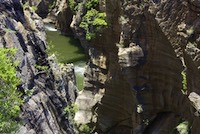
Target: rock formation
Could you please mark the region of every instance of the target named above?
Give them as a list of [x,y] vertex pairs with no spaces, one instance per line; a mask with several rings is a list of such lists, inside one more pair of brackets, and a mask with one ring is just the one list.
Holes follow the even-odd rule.
[[63,34],[71,35],[72,33],[71,28],[70,30],[70,25],[72,21],[73,13],[70,8],[68,4],[68,0],[22,0],[22,3],[26,5],[26,4],[32,7],[36,8],[36,10],[35,12],[41,17],[42,17],[44,22],[47,23],[51,23],[55,24],[56,28],[60,30],[62,34]]
[[[196,116],[198,112],[198,97],[199,91],[198,87],[199,75],[198,53],[199,49],[199,16],[199,2],[187,0],[183,1],[173,1],[169,0],[163,1],[139,1],[141,0],[132,1],[100,0],[100,4],[95,8],[106,12],[108,27],[97,33],[95,38],[90,41],[86,41],[84,30],[79,27],[82,18],[85,13],[86,8],[80,6],[75,16],[71,25],[72,29],[83,45],[88,51],[90,57],[85,74],[85,84],[84,91],[78,97],[76,101],[80,108],[75,116],[75,120],[80,124],[85,123],[92,126],[96,126],[96,131],[100,133],[158,133],[167,134],[174,130],[178,124],[180,119],[188,120],[191,134],[198,134],[198,126],[200,122],[199,117]],[[183,86],[182,83],[183,80],[181,72],[186,70],[187,74],[187,94],[182,93]],[[188,97],[190,94],[190,100]]]
[[49,13],[49,17],[51,17],[51,14],[55,14],[56,18],[56,27],[60,30],[62,34],[68,34],[68,35],[72,34],[71,30],[70,25],[72,21],[73,13],[70,8],[68,4],[68,0],[57,0],[55,8],[52,10],[53,11]]
[[[199,22],[200,18],[198,16],[200,9],[200,3],[194,0],[189,0],[187,1],[182,1],[184,2],[176,1],[175,3],[167,4],[167,1],[165,2],[160,3],[157,7],[158,12],[155,12],[156,18],[159,24],[166,36],[173,46],[176,52],[179,57],[182,57],[182,61],[186,69],[188,81],[188,88],[189,92],[195,91],[195,92],[199,93],[198,85],[199,69],[199,63],[198,59],[199,55],[200,34],[199,29],[200,25]],[[170,16],[166,15],[167,10],[172,10],[172,12],[170,12]],[[175,21],[175,16],[176,16],[176,20]],[[174,21],[170,21],[170,20],[174,20]]]
[[[199,85],[200,71],[199,73],[200,22],[199,18],[200,8],[200,4],[198,0],[178,0],[174,1],[170,0],[116,0],[99,0],[98,4],[92,5],[95,10],[106,13],[106,21],[108,25],[95,33],[95,37],[90,40],[86,40],[86,33],[90,30],[94,30],[94,27],[89,27],[87,32],[79,26],[83,18],[89,9],[86,5],[86,0],[74,0],[77,10],[73,17],[66,0],[58,0],[55,7],[51,12],[56,19],[58,27],[66,34],[69,30],[70,22],[72,30],[83,46],[88,54],[89,58],[84,76],[84,90],[80,92],[76,100],[79,110],[75,115],[74,121],[78,124],[87,124],[92,128],[93,132],[111,134],[147,134],[152,133],[167,134],[173,132],[182,119],[189,122],[189,130],[188,131],[193,134],[197,134],[200,123],[199,114],[200,94]],[[40,18],[32,12],[29,8],[23,12],[23,10],[18,0],[3,0],[0,4],[1,17],[0,32],[0,47],[14,47],[18,49],[16,57],[20,64],[18,70],[18,75],[22,80],[22,84],[18,87],[22,93],[26,103],[22,107],[21,119],[24,121],[25,125],[21,127],[19,133],[46,133],[50,134],[63,133],[74,133],[74,128],[69,119],[70,115],[66,115],[63,111],[64,107],[74,102],[76,97],[76,89],[72,65],[64,66],[60,66],[56,63],[54,58],[49,58],[45,52],[46,48],[44,28]],[[187,79],[187,91],[183,91],[184,86],[182,80]],[[26,93],[29,91],[33,92],[30,96]],[[186,72],[186,78],[181,75]],[[48,67],[45,71],[44,67]]]
[[19,65],[17,69],[18,73],[18,76],[21,80],[21,85],[19,85],[19,91],[23,93],[22,98],[24,99],[24,103],[21,109],[21,114],[20,118],[23,125],[19,129],[18,133],[23,134],[74,134],[74,128],[69,118],[69,114],[64,113],[64,108],[68,106],[74,102],[76,97],[75,77],[72,65],[61,66],[56,63],[55,58],[51,57],[48,57],[46,50],[47,49],[46,42],[46,37],[43,24],[41,18],[36,15],[31,9],[27,8],[23,12],[23,9],[19,0],[0,0],[0,47],[13,48],[17,49],[15,60],[19,62]]
[[22,3],[25,4],[26,4],[32,7],[37,8],[35,9],[37,14],[43,18],[45,18],[52,9],[53,7],[54,9],[55,4],[55,0],[22,0]]

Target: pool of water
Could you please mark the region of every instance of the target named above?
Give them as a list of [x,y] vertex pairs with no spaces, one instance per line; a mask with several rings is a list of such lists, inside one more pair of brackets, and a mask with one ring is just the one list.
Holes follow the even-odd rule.
[[80,44],[78,40],[76,40],[72,37],[68,37],[60,34],[60,32],[56,30],[53,26],[49,25],[46,25],[45,28],[46,28],[47,40],[49,48],[48,51],[50,54],[54,54],[53,53],[57,56],[58,62],[63,63],[73,63],[75,67],[75,71],[77,84],[78,89],[81,90],[83,89],[83,78],[84,78],[83,74],[85,69],[86,61],[86,56],[84,52],[83,48],[80,47]]

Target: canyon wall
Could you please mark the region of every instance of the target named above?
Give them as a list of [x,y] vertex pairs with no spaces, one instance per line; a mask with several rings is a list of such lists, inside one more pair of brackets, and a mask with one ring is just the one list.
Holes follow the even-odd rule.
[[[95,32],[95,37],[90,40],[86,39],[87,31],[80,25],[89,9],[86,5],[86,0],[75,0],[76,11],[69,10],[69,1],[65,0],[58,0],[55,7],[49,14],[47,22],[56,23],[63,33],[68,34],[70,24],[75,37],[79,39],[89,57],[85,73],[84,86],[84,90],[80,92],[76,100],[79,110],[75,115],[74,121],[78,124],[86,124],[92,128],[91,133],[123,133],[127,134],[136,133],[158,133],[167,134],[173,132],[182,119],[189,122],[189,133],[198,134],[198,127],[200,123],[199,116],[199,49],[200,42],[199,21],[200,6],[198,0],[152,0],[148,1],[144,0],[99,0],[98,4],[92,5],[95,10],[106,13],[106,18],[107,26],[103,27],[100,31]],[[75,91],[73,70],[70,66],[64,67],[60,67],[56,64],[54,59],[48,58],[45,51],[46,47],[44,30],[40,18],[32,12],[29,8],[23,12],[19,2],[4,0],[1,7],[2,14],[1,21],[2,26],[1,47],[15,47],[19,49],[16,58],[21,62],[17,73],[22,79],[22,84],[19,89],[24,93],[25,103],[22,109],[22,113],[21,118],[25,121],[25,125],[20,129],[20,133],[74,133],[73,126],[69,120],[70,116],[63,113],[63,108],[75,101],[76,92]],[[41,66],[48,66],[48,71],[38,69],[34,64]],[[30,89],[34,91],[31,96],[27,96],[25,92]],[[95,30],[92,26],[88,30]],[[15,32],[8,32],[7,28]],[[188,83],[183,83],[185,78]],[[186,78],[183,77],[186,72]]]
[[21,112],[20,119],[21,125],[18,133],[23,134],[74,134],[74,127],[71,122],[69,113],[64,113],[64,108],[74,103],[76,96],[76,92],[75,79],[73,65],[58,65],[54,56],[48,57],[47,52],[46,36],[43,23],[40,17],[34,13],[32,9],[28,7],[24,10],[19,0],[0,0],[0,47],[11,48],[16,48],[17,52],[15,58],[15,59],[19,64],[17,70],[17,75],[21,80],[21,85],[19,85],[18,90],[22,93],[22,97],[25,103],[21,107]]
[[[86,32],[79,26],[87,10],[84,6],[80,6],[71,24],[72,29],[83,45],[87,49],[89,56],[89,60],[85,74],[84,89],[79,95],[76,102],[79,106],[79,110],[75,116],[75,122],[82,124],[87,124],[96,128],[95,132],[104,133],[171,133],[179,123],[180,119],[187,120],[189,123],[190,132],[194,134],[198,133],[198,125],[200,121],[196,112],[198,112],[198,98],[199,91],[198,87],[199,75],[198,63],[199,29],[199,10],[198,1],[173,1],[169,0],[163,1],[131,1],[123,0],[119,1],[113,0],[101,0],[96,8],[101,12],[106,12],[106,20],[109,25],[101,31],[96,33],[96,37],[90,40],[86,40]],[[186,71],[187,85],[187,92],[183,94],[183,78],[182,73]]]

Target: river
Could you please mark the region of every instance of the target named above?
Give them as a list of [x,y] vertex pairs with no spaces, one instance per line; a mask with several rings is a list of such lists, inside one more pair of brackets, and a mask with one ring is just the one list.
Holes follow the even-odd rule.
[[76,78],[77,84],[78,89],[81,90],[83,89],[83,80],[84,76],[83,76],[85,68],[86,62],[86,56],[83,49],[80,46],[80,44],[78,40],[76,40],[72,37],[65,36],[60,34],[60,32],[51,25],[45,25],[46,32],[47,36],[47,40],[49,47],[49,53],[52,54],[54,53],[57,57],[59,63],[65,63],[63,64],[69,63],[73,63],[74,65]]

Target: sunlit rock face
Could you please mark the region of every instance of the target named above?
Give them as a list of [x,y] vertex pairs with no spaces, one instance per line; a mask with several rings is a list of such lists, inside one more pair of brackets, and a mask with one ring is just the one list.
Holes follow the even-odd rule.
[[21,113],[20,117],[22,124],[18,133],[23,134],[67,134],[73,134],[74,130],[73,126],[69,119],[69,115],[64,113],[64,108],[74,102],[76,97],[76,93],[74,70],[72,65],[61,66],[57,64],[56,60],[52,57],[48,57],[46,49],[46,37],[42,20],[30,8],[26,8],[24,11],[19,0],[0,0],[0,47],[13,48],[17,49],[15,60],[20,63],[17,69],[18,76],[21,80],[21,85],[19,85],[19,91],[22,92],[22,98],[24,99],[24,103],[21,109]]

